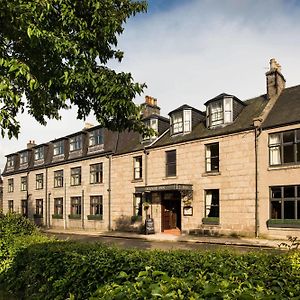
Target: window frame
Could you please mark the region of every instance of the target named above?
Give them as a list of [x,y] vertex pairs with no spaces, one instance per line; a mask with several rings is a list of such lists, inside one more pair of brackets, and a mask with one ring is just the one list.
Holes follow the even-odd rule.
[[[102,216],[103,218],[103,196],[101,195],[94,195],[90,196],[90,215],[93,216]],[[97,201],[94,201],[95,200]]]
[[[133,216],[142,218],[143,213],[143,197],[142,193],[134,193],[133,196]],[[139,199],[138,201],[136,200]]]
[[27,183],[28,177],[26,176],[21,176],[20,183],[20,191],[27,191],[28,186],[27,188],[28,181]]
[[[220,170],[220,149],[219,142],[215,142],[215,143],[206,144],[205,147],[205,172],[208,173],[218,173]],[[208,153],[208,149],[214,146],[218,146],[218,155],[208,157],[207,155]],[[213,169],[212,166],[213,165],[212,162],[213,159],[217,159],[217,169]],[[210,169],[209,171],[208,165],[209,159],[210,161]],[[211,149],[210,152],[211,154]]]
[[10,193],[14,192],[14,178],[9,178],[8,181],[8,193]]
[[90,184],[96,184],[103,183],[103,163],[101,162],[102,163],[91,164],[90,167]]
[[[82,214],[82,205],[81,200],[82,202],[81,196],[74,196],[70,197],[70,215],[73,216],[81,216]],[[75,211],[76,213],[73,212]]]
[[[271,167],[276,166],[280,166],[291,165],[300,164],[300,156],[298,153],[298,147],[300,152],[300,128],[295,129],[270,133],[268,135],[269,160],[269,166]],[[285,154],[285,150],[287,146],[292,146],[293,148],[293,161],[285,162],[284,163]],[[284,142],[284,134],[288,134],[289,132],[293,132],[293,141]],[[276,147],[278,150],[277,159],[279,158],[280,162],[278,163],[273,163],[272,160]],[[276,142],[271,143],[271,138],[276,135],[279,137],[278,142],[274,143]],[[298,154],[299,156],[299,161],[298,158]],[[299,138],[298,140],[298,136],[299,134]]]
[[[133,179],[135,180],[139,180],[143,178],[143,159],[142,155],[137,156],[133,157]],[[138,163],[138,166],[135,164]]]
[[103,132],[102,128],[98,128],[98,129],[93,130],[89,132],[89,147],[93,147],[97,146],[102,145],[104,144],[103,137]]
[[59,188],[64,186],[64,170],[62,169],[60,170],[58,170],[54,171],[54,188]]
[[16,158],[12,155],[10,156],[8,156],[7,159],[7,168],[10,169],[14,168],[15,164],[15,159],[13,158]]
[[41,146],[37,148],[35,148],[34,153],[34,159],[35,161],[44,160],[44,148],[45,147]]
[[82,134],[78,134],[80,135],[76,135],[70,138],[70,143],[69,141],[70,147],[70,152],[73,152],[82,150]]
[[[176,177],[177,175],[177,153],[176,149],[172,150],[165,151],[165,159],[166,169],[165,173],[166,177]],[[169,155],[173,154],[171,153],[175,153],[175,161],[170,161],[169,158],[170,158]],[[175,175],[174,173],[170,173],[170,172],[169,168],[173,166],[175,166]]]
[[[172,112],[171,119],[171,133],[175,135],[176,134],[178,134],[183,133],[184,129],[184,116],[183,111],[177,111],[173,113]],[[175,123],[175,120],[176,116],[178,120]],[[174,129],[175,127],[176,129],[176,130]]]
[[81,167],[75,167],[70,169],[70,186],[77,186],[81,185]]
[[43,199],[36,199],[35,214],[37,216],[38,216],[42,217],[43,215]]
[[8,213],[13,213],[14,211],[14,200],[8,200]]
[[64,155],[64,140],[59,140],[61,141],[54,142],[53,145],[53,156],[55,157]]
[[43,189],[44,185],[44,174],[42,173],[38,173],[40,174],[36,174],[36,190],[40,190]]
[[[20,165],[23,165],[28,164],[28,151],[23,151],[25,152],[21,152],[20,155]],[[25,160],[23,159],[26,158]]]
[[[207,219],[211,218],[218,219],[220,218],[220,190],[218,189],[205,189],[204,192],[205,199],[204,208],[204,218]],[[213,192],[217,192],[217,199],[218,203],[217,204],[213,204],[214,198]],[[207,197],[210,192],[211,194],[211,200],[210,204],[211,205],[207,205],[208,201],[208,197]],[[210,215],[212,212],[212,208],[216,208],[216,215]],[[210,207],[209,209],[209,213],[207,213],[208,209],[208,206]]]
[[64,208],[63,197],[57,197],[55,198],[54,199],[54,215],[56,215],[63,216]]

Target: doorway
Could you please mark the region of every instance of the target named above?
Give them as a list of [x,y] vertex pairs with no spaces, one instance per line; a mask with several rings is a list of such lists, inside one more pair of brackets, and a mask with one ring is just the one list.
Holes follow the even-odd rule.
[[181,230],[181,196],[179,192],[169,192],[163,194],[162,205],[162,233],[166,230],[178,229]]

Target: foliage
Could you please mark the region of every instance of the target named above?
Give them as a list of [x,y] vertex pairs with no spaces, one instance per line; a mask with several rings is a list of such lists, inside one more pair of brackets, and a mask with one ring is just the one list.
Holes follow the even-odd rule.
[[160,251],[124,250],[97,244],[90,244],[67,241],[57,241],[41,235],[37,232],[30,235],[22,235],[2,236],[0,251],[0,284],[16,294],[23,293],[22,297],[33,299],[140,299],[288,299],[297,298],[300,294],[300,253],[296,251],[277,254],[272,254],[261,252],[242,254],[219,251]]
[[118,73],[107,67],[107,63],[113,59],[122,60],[123,52],[117,49],[118,37],[124,30],[124,24],[128,18],[146,10],[146,5],[145,1],[115,0],[2,0],[0,14],[0,125],[2,136],[7,133],[9,137],[17,136],[19,131],[19,124],[16,118],[17,113],[22,112],[25,105],[23,95],[26,96],[29,113],[41,124],[46,124],[46,118],[54,118],[59,119],[59,110],[68,108],[72,105],[78,106],[78,118],[84,119],[92,110],[101,125],[114,130],[131,129],[141,131],[146,130],[140,120],[137,107],[132,101],[136,95],[141,93],[145,85],[134,83],[130,73]]

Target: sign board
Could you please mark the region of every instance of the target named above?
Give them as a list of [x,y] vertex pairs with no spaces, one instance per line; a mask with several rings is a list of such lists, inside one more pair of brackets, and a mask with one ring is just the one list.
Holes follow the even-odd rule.
[[153,218],[148,218],[150,219],[146,219],[145,222],[145,232],[146,236],[148,234],[153,234],[155,233],[154,228],[154,222]]

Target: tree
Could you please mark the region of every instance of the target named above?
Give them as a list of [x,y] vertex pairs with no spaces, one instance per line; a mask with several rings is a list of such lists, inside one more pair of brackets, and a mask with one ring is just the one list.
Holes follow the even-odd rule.
[[124,53],[117,48],[117,38],[124,30],[124,24],[128,18],[138,13],[146,11],[146,1],[116,0],[2,0],[0,11],[0,126],[2,136],[18,136],[20,126],[16,117],[18,112],[23,112],[25,105],[23,95],[26,95],[28,112],[40,123],[45,125],[47,118],[60,119],[59,110],[68,108],[74,105],[78,108],[78,118],[84,119],[92,110],[101,125],[113,130],[120,130],[127,129],[142,132],[146,130],[139,116],[139,108],[132,102],[136,95],[141,94],[145,85],[134,82],[130,73],[118,73],[106,66],[109,60],[116,59],[121,62]]

